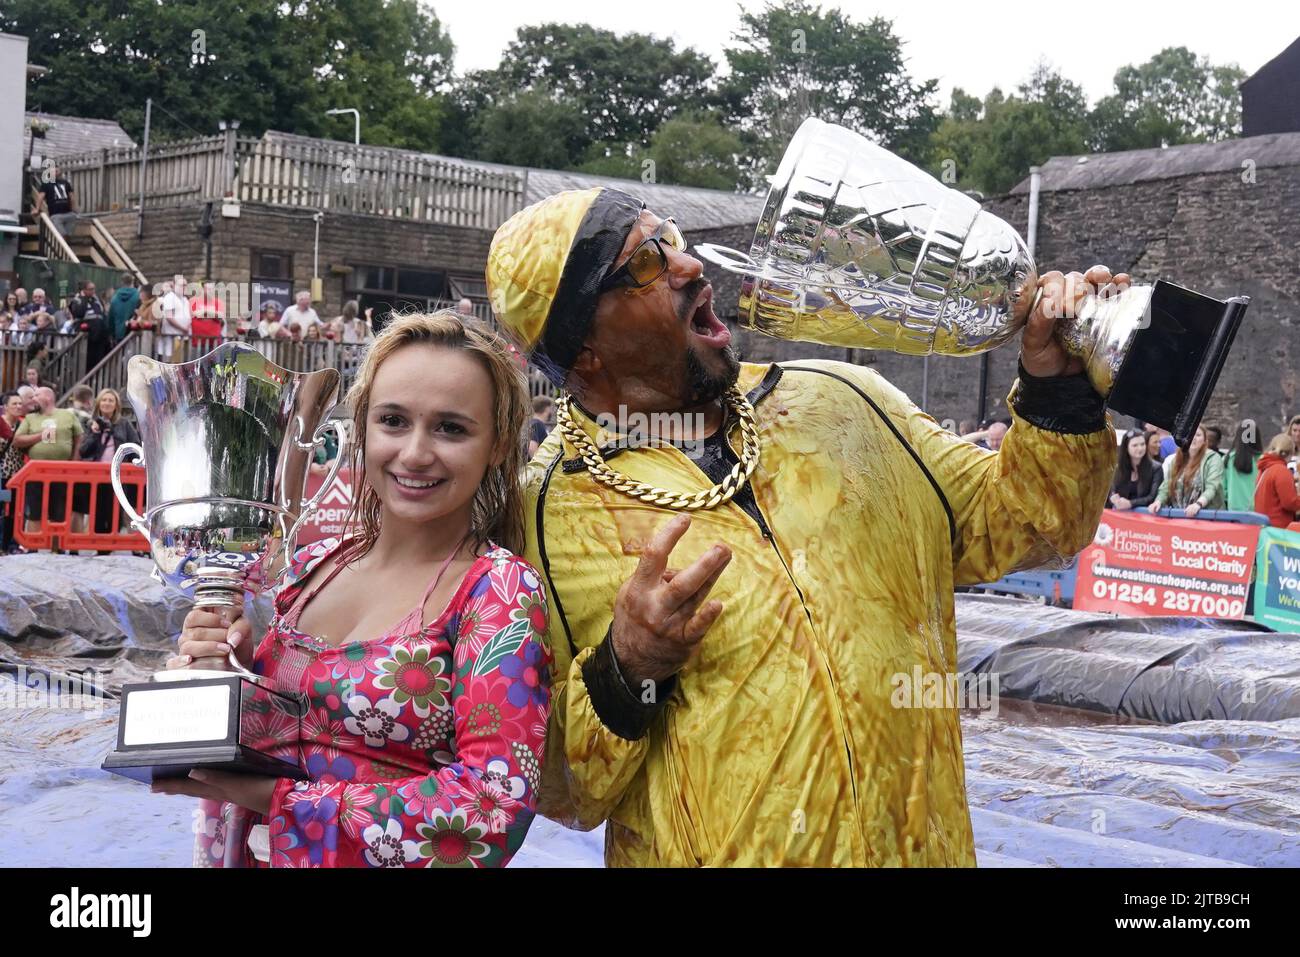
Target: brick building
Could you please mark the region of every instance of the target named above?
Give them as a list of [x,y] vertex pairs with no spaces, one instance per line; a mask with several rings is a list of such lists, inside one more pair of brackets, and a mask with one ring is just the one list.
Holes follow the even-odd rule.
[[[138,149],[99,157],[89,155],[70,165],[75,184],[89,182],[88,202],[142,273],[154,280],[182,272],[190,281],[209,275],[219,283],[257,285],[253,294],[286,302],[293,290],[312,289],[313,277],[321,279],[314,307],[323,315],[335,315],[349,298],[384,314],[390,309],[427,308],[466,296],[486,315],[487,307],[483,275],[492,231],[513,212],[558,190],[610,185],[634,192],[660,207],[674,209],[683,220],[712,227],[756,221],[762,198],[565,172],[466,161],[403,150],[367,147],[270,131],[258,140],[243,140],[228,131],[225,145],[218,136],[192,146],[186,155],[164,158],[173,167],[189,164],[166,172],[141,221],[137,198],[127,189],[94,191],[98,180],[112,181],[113,169],[138,162]],[[208,169],[211,164],[234,172],[225,195],[212,195],[219,177]],[[205,160],[197,174],[190,153]],[[180,193],[180,201],[166,201],[169,193]],[[212,226],[209,237],[201,234],[205,222]]]

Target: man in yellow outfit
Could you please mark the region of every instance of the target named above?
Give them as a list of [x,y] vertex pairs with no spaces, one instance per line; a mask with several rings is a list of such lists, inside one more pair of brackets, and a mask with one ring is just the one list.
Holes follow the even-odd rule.
[[[1011,570],[1071,556],[1091,540],[1108,492],[1116,442],[1099,397],[1051,336],[1053,321],[1083,296],[1082,276],[1044,275],[1044,297],[1022,337],[1021,373],[1009,399],[1015,422],[995,455],[944,430],[872,370],[839,362],[739,363],[711,304],[712,290],[676,227],[619,190],[600,188],[559,193],[513,216],[493,237],[486,277],[495,314],[532,360],[572,397],[559,403],[558,424],[530,464],[528,559],[545,574],[556,663],[541,811],[570,826],[588,830],[605,821],[608,865],[975,865],[956,703],[896,695],[901,676],[948,676],[957,673],[953,586],[994,580]],[[647,419],[672,441],[645,444],[642,428],[598,428]],[[1095,285],[1113,281],[1103,266],[1085,277]]]

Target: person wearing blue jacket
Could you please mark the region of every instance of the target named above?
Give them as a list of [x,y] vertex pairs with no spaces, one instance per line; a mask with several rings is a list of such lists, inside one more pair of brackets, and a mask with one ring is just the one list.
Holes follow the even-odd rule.
[[110,302],[108,313],[110,330],[113,344],[119,342],[125,337],[129,320],[133,317],[140,304],[140,295],[134,276],[129,273],[123,273],[121,277],[121,285],[115,292]]

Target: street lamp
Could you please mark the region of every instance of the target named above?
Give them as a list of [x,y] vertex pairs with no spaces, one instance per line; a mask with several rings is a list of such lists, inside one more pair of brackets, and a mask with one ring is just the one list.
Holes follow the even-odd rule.
[[350,113],[354,115],[354,144],[359,145],[360,141],[359,137],[360,131],[360,115],[359,110],[352,108],[342,108],[340,109],[330,109],[326,111],[326,115],[337,115]]

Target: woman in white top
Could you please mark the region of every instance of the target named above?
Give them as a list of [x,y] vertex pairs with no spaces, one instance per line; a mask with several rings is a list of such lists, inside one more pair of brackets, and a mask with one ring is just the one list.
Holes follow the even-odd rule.
[[374,337],[370,318],[372,309],[366,309],[364,317],[359,316],[359,303],[355,300],[350,300],[343,306],[342,313],[340,317],[343,321],[342,342],[348,344],[369,343]]

